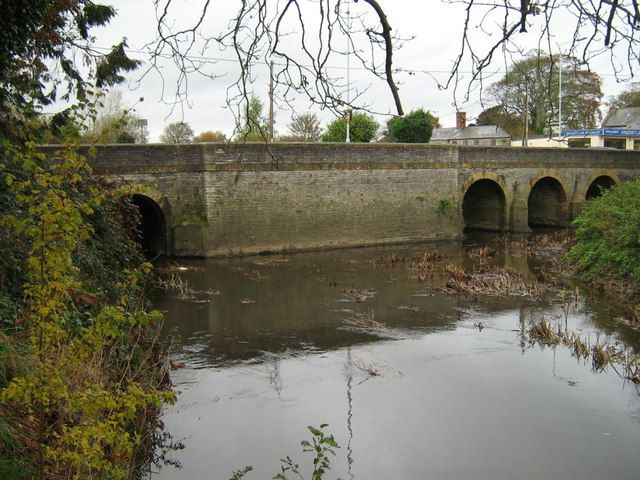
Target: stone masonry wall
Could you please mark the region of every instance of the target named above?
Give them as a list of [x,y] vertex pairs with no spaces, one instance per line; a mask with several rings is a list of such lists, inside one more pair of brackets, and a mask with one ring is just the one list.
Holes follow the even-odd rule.
[[[465,191],[478,179],[491,179],[505,194],[504,229],[511,231],[528,231],[527,201],[532,187],[542,177],[556,178],[565,192],[566,202],[562,207],[567,225],[581,207],[590,184],[599,175],[608,175],[618,183],[640,176],[640,153],[628,151],[477,147],[460,147],[445,145],[370,144],[271,144],[256,144],[119,145],[99,146],[92,162],[95,172],[123,185],[134,193],[144,194],[159,204],[167,219],[170,254],[212,256],[422,241],[435,238],[450,238],[462,235],[463,223],[461,209]],[[42,147],[49,152],[56,147]]]

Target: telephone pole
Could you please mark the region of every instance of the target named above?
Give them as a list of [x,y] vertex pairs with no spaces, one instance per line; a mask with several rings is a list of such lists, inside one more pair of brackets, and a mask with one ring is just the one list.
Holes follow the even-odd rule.
[[274,66],[273,61],[270,61],[270,75],[269,98],[269,141],[273,143],[274,135],[274,79],[273,68]]
[[346,143],[350,143],[351,139],[350,138],[351,108],[350,103],[350,40],[349,35],[351,26],[350,17],[350,6],[348,0],[347,1],[347,42],[347,109],[348,107],[346,122]]
[[528,144],[528,131],[529,123],[528,100],[528,80],[525,76],[525,81],[524,104],[524,124],[523,133],[522,146],[527,148]]

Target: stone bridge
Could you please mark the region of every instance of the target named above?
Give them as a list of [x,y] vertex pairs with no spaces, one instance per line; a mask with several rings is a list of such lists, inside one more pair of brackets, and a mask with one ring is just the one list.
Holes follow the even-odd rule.
[[142,214],[143,243],[147,249],[179,256],[215,256],[413,242],[458,237],[468,228],[523,233],[540,226],[568,226],[587,199],[599,195],[601,190],[640,176],[640,152],[587,149],[502,148],[396,144],[271,144],[191,144],[183,145],[100,145],[92,162],[95,173],[110,178],[129,191]]

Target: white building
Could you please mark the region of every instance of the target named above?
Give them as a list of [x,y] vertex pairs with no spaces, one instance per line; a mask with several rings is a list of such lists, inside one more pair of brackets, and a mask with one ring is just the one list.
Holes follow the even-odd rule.
[[495,125],[479,126],[466,126],[466,112],[456,112],[456,127],[446,128],[438,128],[434,129],[429,143],[436,144],[470,145],[475,146],[510,146],[511,142],[511,135],[501,128]]
[[634,107],[630,108],[611,109],[602,123],[601,127],[594,129],[566,130],[562,132],[562,138],[567,142],[561,142],[570,148],[585,148],[602,147],[629,150],[640,150],[640,108]]

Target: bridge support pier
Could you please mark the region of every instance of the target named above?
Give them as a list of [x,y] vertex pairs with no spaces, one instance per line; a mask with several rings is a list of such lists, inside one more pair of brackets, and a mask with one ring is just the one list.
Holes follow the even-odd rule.
[[514,181],[509,212],[508,231],[515,233],[530,233],[531,231],[528,222],[528,204],[527,199],[517,181]]

